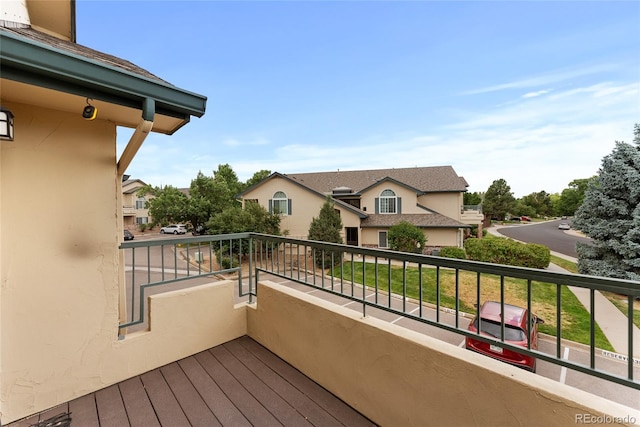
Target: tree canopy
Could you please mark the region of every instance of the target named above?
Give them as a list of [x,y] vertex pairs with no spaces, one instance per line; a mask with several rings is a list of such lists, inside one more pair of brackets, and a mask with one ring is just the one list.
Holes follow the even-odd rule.
[[497,179],[491,184],[485,193],[483,205],[483,212],[493,218],[504,220],[507,214],[513,211],[516,200],[514,197],[510,187],[504,179]]
[[579,257],[578,268],[580,273],[586,274],[635,280],[640,280],[640,125],[636,124],[635,129],[634,145],[616,141],[614,151],[603,158],[601,167],[597,176],[588,182],[583,203],[577,211],[573,223],[574,227],[582,231],[592,239],[592,244],[578,244],[577,249]]

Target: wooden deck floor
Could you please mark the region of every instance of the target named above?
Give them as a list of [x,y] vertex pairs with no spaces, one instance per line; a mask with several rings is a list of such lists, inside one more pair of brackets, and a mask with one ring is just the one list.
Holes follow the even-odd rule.
[[375,425],[346,404],[249,337],[243,337],[77,399],[40,414],[9,424],[10,427],[27,427],[60,414],[70,412],[72,427],[168,426],[172,427],[189,426],[368,426]]

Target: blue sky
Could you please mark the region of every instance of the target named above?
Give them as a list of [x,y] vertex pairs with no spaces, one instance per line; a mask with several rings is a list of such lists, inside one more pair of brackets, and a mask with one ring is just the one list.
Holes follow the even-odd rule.
[[[130,61],[177,86],[208,97],[206,114],[172,135],[150,135],[126,173],[153,185],[187,187],[200,170],[210,177],[220,164],[229,164],[243,182],[262,168],[283,173],[450,165],[469,182],[469,191],[485,191],[495,179],[505,179],[517,198],[535,191],[560,192],[574,179],[590,177],[598,172],[603,157],[612,151],[616,140],[632,142],[634,124],[640,122],[640,1],[492,1],[109,1],[77,0],[77,42]],[[119,128],[118,147],[121,152],[132,131]]]

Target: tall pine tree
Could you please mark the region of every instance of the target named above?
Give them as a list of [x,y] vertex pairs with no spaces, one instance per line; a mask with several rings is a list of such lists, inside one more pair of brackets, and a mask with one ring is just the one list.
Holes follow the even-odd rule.
[[[334,243],[343,243],[341,235],[342,225],[342,221],[339,214],[335,210],[334,205],[329,196],[327,196],[326,200],[321,209],[318,217],[314,217],[311,222],[308,234],[308,239],[318,241]],[[336,251],[316,249],[314,257],[316,264],[320,267],[328,268],[340,262],[342,256],[342,252]]]
[[583,203],[576,213],[573,225],[592,239],[592,244],[577,244],[577,250],[579,258],[578,265],[579,272],[585,274],[634,280],[640,280],[640,125],[635,124],[635,132],[634,145],[617,141],[613,152],[604,158],[598,175],[589,182]]

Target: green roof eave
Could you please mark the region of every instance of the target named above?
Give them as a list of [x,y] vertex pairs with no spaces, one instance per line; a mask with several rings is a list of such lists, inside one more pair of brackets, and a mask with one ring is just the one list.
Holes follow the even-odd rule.
[[22,37],[0,30],[0,77],[86,97],[90,93],[91,97],[127,107],[142,109],[143,102],[147,99],[154,99],[156,113],[183,119],[188,122],[190,116],[202,117],[205,111],[207,97],[186,91],[161,80],[152,79],[133,72]]

